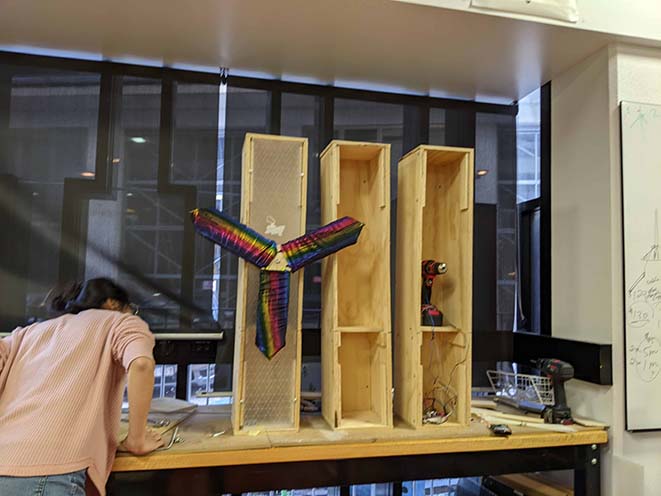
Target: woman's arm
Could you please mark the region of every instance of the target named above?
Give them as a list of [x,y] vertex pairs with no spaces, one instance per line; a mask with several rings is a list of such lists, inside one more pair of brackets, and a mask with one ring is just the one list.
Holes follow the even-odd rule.
[[130,362],[128,373],[129,428],[127,438],[121,443],[120,450],[130,452],[137,455],[145,455],[164,445],[161,436],[147,429],[147,419],[150,408],[154,384],[154,372],[155,364],[152,359],[145,357],[139,357]]
[[0,339],[0,375],[1,375],[6,364],[8,360],[11,347],[11,342],[12,336],[10,336]]
[[155,340],[146,323],[134,315],[124,315],[118,325],[113,329],[112,340],[112,350],[115,360],[123,365],[128,374],[129,426],[128,436],[120,445],[119,449],[138,455],[146,454],[162,446],[161,436],[147,429],[147,419],[153,393],[155,364],[152,351],[155,344]]

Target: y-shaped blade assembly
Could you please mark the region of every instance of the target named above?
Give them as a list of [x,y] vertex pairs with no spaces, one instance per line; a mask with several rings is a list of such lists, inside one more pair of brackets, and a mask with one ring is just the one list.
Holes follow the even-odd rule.
[[[316,230],[287,242],[279,248],[275,242],[261,235],[247,226],[214,209],[196,209],[192,214],[194,225],[198,232],[203,236],[261,269],[260,276],[259,301],[257,310],[256,331],[256,345],[267,358],[271,359],[284,346],[287,326],[290,273],[298,270],[343,248],[356,243],[364,225],[350,217],[344,217]],[[278,257],[284,256],[286,264],[276,269],[268,266]]]

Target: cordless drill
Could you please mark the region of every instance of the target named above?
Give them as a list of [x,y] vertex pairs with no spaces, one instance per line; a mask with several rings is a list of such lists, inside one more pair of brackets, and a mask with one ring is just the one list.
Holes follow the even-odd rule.
[[546,423],[567,424],[572,422],[571,410],[567,404],[564,383],[574,377],[574,369],[572,365],[566,362],[556,359],[548,359],[537,359],[536,365],[540,372],[548,377],[552,383],[554,391],[555,403],[552,407],[547,407],[543,413],[544,419]]
[[421,265],[422,269],[421,312],[421,325],[426,326],[443,326],[443,315],[436,306],[431,303],[432,288],[434,280],[436,276],[447,272],[447,265],[441,262],[437,262],[433,260],[424,260]]

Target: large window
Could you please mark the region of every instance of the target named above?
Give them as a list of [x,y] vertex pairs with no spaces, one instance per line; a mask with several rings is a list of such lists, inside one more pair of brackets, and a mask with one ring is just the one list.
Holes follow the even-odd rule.
[[[516,264],[516,191],[517,187],[516,138],[516,130],[515,121],[511,117],[484,113],[478,113],[476,123],[475,170],[476,236],[485,237],[487,231],[491,246],[496,248],[488,255],[495,256],[495,271],[496,275],[495,288],[495,330],[512,330],[514,326],[515,298],[517,277]],[[481,252],[478,246],[477,253]]]
[[[256,80],[151,68],[127,68],[104,63],[75,62],[76,70],[67,69],[67,63],[35,57],[33,66],[12,64],[12,55],[0,53],[0,222],[5,230],[0,242],[0,331],[47,317],[46,301],[52,288],[74,279],[108,275],[129,288],[154,332],[226,331],[227,340],[220,342],[215,364],[193,365],[180,356],[177,370],[178,396],[196,398],[205,390],[230,391],[238,259],[195,235],[188,214],[192,208],[215,206],[238,218],[241,198],[241,152],[246,131],[301,136],[309,138],[307,226],[311,229],[320,225],[319,155],[332,138],[391,143],[391,190],[393,222],[397,206],[397,163],[401,156],[421,143],[475,148],[476,183],[474,331],[509,330],[524,325],[520,314],[534,315],[519,301],[529,273],[519,269],[522,239],[537,229],[525,207],[540,196],[539,151],[539,122],[534,95],[515,106],[485,104]],[[321,271],[318,263],[306,269],[303,319],[306,384],[310,390],[318,388]],[[393,264],[396,231],[392,225]],[[168,381],[168,395],[174,384]]]
[[13,326],[45,317],[44,303],[50,290],[59,282],[63,268],[63,251],[70,247],[62,237],[62,227],[64,222],[63,207],[68,182],[87,181],[95,176],[100,83],[100,74],[48,69],[0,65],[0,218],[2,246],[0,268],[0,328],[8,330]]
[[541,271],[542,267],[541,242],[541,217],[542,213],[541,192],[541,91],[537,90],[520,100],[516,122],[517,156],[517,166],[516,189],[518,256],[517,262],[518,272],[516,298],[516,329],[536,333],[542,332],[542,324]]
[[538,89],[519,101],[519,109],[516,120],[517,132],[517,204],[540,198],[541,192],[541,91]]

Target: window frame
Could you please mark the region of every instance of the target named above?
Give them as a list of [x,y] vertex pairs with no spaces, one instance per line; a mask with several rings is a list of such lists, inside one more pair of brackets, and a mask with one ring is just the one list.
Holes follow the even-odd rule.
[[[86,240],[77,239],[88,221],[78,203],[80,199],[104,198],[109,195],[112,183],[111,153],[113,149],[114,129],[122,93],[121,77],[131,76],[161,80],[161,105],[158,168],[158,190],[165,193],[182,195],[186,208],[195,208],[195,186],[172,182],[169,168],[173,157],[175,100],[177,83],[199,83],[269,91],[269,133],[280,134],[283,93],[313,95],[321,98],[320,143],[328,143],[334,135],[334,100],[338,98],[404,105],[404,120],[403,153],[429,140],[431,109],[446,110],[446,122],[453,122],[454,143],[475,147],[475,117],[478,112],[515,116],[518,110],[517,104],[499,104],[417,95],[354,89],[349,88],[229,75],[226,69],[211,73],[161,67],[152,67],[102,61],[93,61],[6,52],[0,52],[0,64],[48,68],[101,74],[96,153],[96,174],[93,180],[72,179],[65,186],[65,200],[63,211],[62,235],[74,241],[75,254],[85,247]],[[541,236],[541,333],[551,335],[551,315],[550,134],[550,82],[541,88]],[[177,397],[186,397],[186,371],[190,363],[212,363],[215,359],[215,342],[197,345],[179,341],[158,343],[157,352],[159,363],[178,364]],[[192,328],[191,315],[197,310],[193,301],[194,287],[194,244],[188,241],[195,236],[192,224],[185,226],[182,262],[182,298],[154,286],[156,291],[178,302],[182,308],[179,332],[185,332]],[[61,250],[59,281],[79,279],[84,273],[75,258]],[[304,341],[303,355],[310,355],[319,344],[318,335]],[[143,274],[133,273],[128,266],[120,268],[148,287],[153,285]],[[319,329],[303,329],[308,334],[318,333]]]

